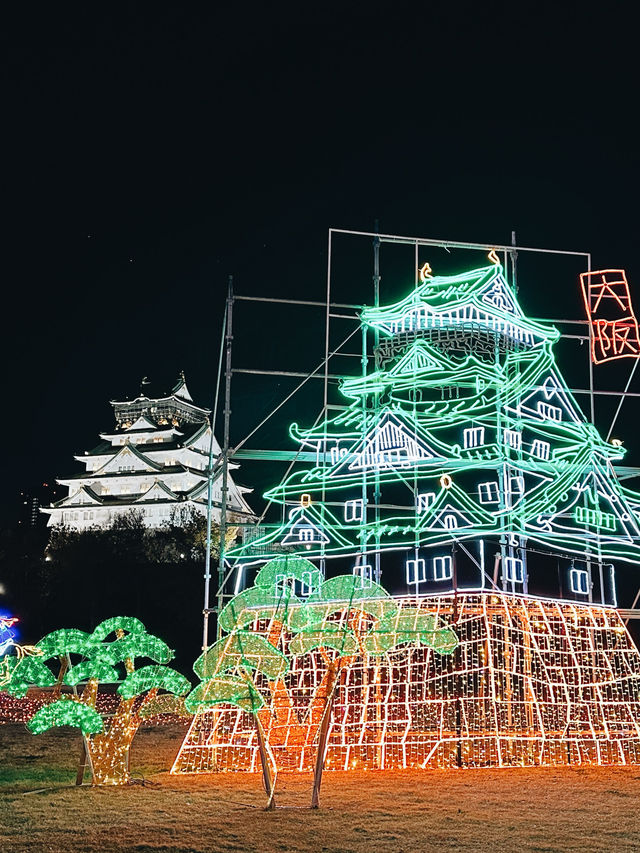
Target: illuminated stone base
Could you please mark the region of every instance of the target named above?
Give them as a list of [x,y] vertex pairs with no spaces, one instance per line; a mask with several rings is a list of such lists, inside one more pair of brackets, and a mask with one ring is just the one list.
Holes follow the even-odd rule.
[[[594,764],[640,764],[640,655],[615,609],[515,596],[477,593],[396,599],[399,606],[417,606],[453,625],[461,644],[453,655],[443,656],[425,648],[402,646],[382,657],[359,659],[343,671],[333,711],[325,769],[370,769],[535,766]],[[326,663],[318,652],[292,659],[292,668],[284,684],[264,684],[264,696],[271,695],[271,706],[260,713],[277,770],[311,770],[315,757]],[[260,765],[252,717],[237,709],[223,706],[195,717],[174,764],[173,773],[207,773],[218,770],[259,771]],[[283,634],[279,645],[286,653],[288,638]],[[266,636],[275,626],[260,623]]]

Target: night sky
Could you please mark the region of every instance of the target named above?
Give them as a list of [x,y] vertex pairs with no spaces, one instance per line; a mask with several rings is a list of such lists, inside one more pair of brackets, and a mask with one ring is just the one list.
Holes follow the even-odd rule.
[[[4,16],[2,166],[4,455],[2,501],[10,510],[20,489],[81,470],[72,455],[96,445],[99,432],[113,426],[108,400],[134,396],[144,375],[169,389],[183,368],[195,399],[209,405],[213,400],[224,297],[230,273],[238,293],[321,299],[325,288],[328,227],[373,230],[377,218],[382,232],[506,244],[514,229],[521,245],[592,251],[594,267],[624,267],[640,307],[640,259],[637,255],[638,162],[636,25],[627,4],[610,3],[596,11],[583,4],[461,3],[411,5],[373,2],[344,4],[194,4],[36,4]],[[321,314],[237,305],[233,364],[302,370],[316,365],[325,345]],[[582,265],[522,260],[519,277],[522,306],[535,316],[583,317],[577,277]],[[250,380],[235,377],[231,441],[238,442],[293,386],[292,381]],[[362,302],[371,300],[372,252],[369,240],[342,240],[336,250],[335,300]],[[321,382],[300,403],[287,408],[252,446],[291,447],[284,428],[289,421],[311,422],[321,404]],[[411,250],[382,247],[382,302],[405,294],[413,275]],[[627,463],[640,464],[637,402],[626,402],[617,432],[629,449]],[[574,344],[561,349],[562,367],[572,383],[585,387],[586,354]],[[423,252],[436,271],[469,268],[477,255]],[[598,388],[621,388],[632,365],[629,361],[616,368],[595,368]],[[280,469],[256,473],[244,466],[242,482],[272,482]],[[607,434],[613,403],[598,401],[596,423]]]

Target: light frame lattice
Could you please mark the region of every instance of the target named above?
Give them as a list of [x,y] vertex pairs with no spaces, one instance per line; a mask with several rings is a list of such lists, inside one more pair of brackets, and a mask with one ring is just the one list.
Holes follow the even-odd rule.
[[[460,644],[451,656],[437,655],[431,649],[409,646],[394,649],[382,657],[358,659],[344,670],[335,700],[325,764],[326,770],[532,766],[595,764],[640,764],[640,655],[615,608],[485,592],[393,599],[400,608],[417,608],[452,625]],[[259,765],[255,732],[250,716],[237,709],[221,708],[196,715],[171,772],[177,773],[205,773],[220,770],[258,771]],[[274,718],[265,731],[279,771],[310,770],[315,756],[314,737],[306,743],[287,738],[287,721]],[[297,717],[303,718],[314,689],[321,681],[325,665],[319,653],[294,657],[286,681],[295,700]],[[273,627],[267,620],[256,626],[265,637]],[[290,638],[281,632],[280,647],[285,652]],[[269,683],[262,681],[263,696],[269,697]]]

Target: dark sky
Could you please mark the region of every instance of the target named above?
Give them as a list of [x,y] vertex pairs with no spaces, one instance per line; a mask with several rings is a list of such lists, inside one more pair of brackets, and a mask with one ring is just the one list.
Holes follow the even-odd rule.
[[[113,425],[108,400],[135,393],[144,374],[168,388],[183,368],[195,397],[206,403],[212,399],[227,274],[233,273],[238,293],[321,298],[325,282],[328,227],[371,229],[378,218],[381,231],[473,241],[508,242],[514,229],[521,244],[593,251],[595,266],[626,267],[632,288],[640,288],[640,260],[637,256],[638,124],[636,25],[627,4],[433,3],[279,4],[32,4],[3,14],[2,166],[4,451],[2,500],[10,505],[19,488],[79,470],[71,455],[97,444],[97,432]],[[324,340],[319,317],[252,312],[238,308],[235,364],[303,369],[314,362]],[[519,282],[523,304],[531,313],[581,317],[576,266],[526,266],[524,260]],[[242,385],[238,378],[233,428],[236,441],[292,387],[290,383]],[[370,244],[338,254],[337,301],[370,298]],[[628,462],[640,463],[640,440],[634,426],[639,406],[627,401],[619,432],[629,450]],[[392,250],[383,255],[383,293],[400,294],[409,281],[394,280]],[[616,371],[601,368],[595,378],[603,387],[621,387],[630,365]],[[286,414],[305,422],[314,417],[313,400]],[[287,441],[280,425],[253,446]],[[567,350],[566,372],[583,365],[583,353]],[[605,404],[598,410],[599,427],[607,429],[611,411]],[[462,253],[449,262],[470,265]]]

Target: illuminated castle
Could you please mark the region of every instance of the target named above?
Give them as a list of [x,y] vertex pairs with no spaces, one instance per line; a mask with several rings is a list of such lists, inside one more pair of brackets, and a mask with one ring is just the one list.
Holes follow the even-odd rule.
[[307,558],[355,557],[353,570],[379,581],[381,562],[390,581],[402,565],[409,589],[418,592],[451,588],[454,584],[454,562],[458,586],[484,587],[487,576],[499,571],[499,588],[513,592],[547,592],[544,578],[537,579],[527,558],[528,548],[562,554],[561,591],[564,596],[615,603],[611,561],[640,559],[640,496],[619,485],[611,463],[622,458],[624,448],[605,442],[584,417],[554,363],[553,346],[560,334],[553,328],[525,318],[498,264],[458,276],[425,278],[407,298],[387,308],[365,309],[361,321],[380,338],[374,370],[361,377],[344,380],[341,391],[350,403],[345,412],[313,429],[290,428],[292,437],[306,450],[315,453],[315,464],[295,473],[266,495],[284,508],[284,522],[247,547],[231,552],[241,561],[271,554],[273,547],[300,547]]
[[[214,467],[221,451],[209,424],[209,410],[195,405],[182,375],[168,395],[152,398],[143,394],[130,401],[112,401],[116,423],[114,431],[100,434],[102,442],[92,450],[74,458],[85,465],[85,472],[56,480],[69,489],[69,495],[42,511],[50,514],[48,526],[63,525],[78,531],[93,527],[105,528],[128,512],[136,511],[149,529],[159,527],[174,518],[177,511],[193,511],[202,515],[206,513],[208,497],[207,472],[212,441]],[[237,485],[228,477],[228,511],[251,519],[252,513],[243,496],[249,489]],[[213,484],[213,519],[220,519],[221,469],[219,465]]]
[[[236,566],[237,589],[249,582],[256,564],[297,553],[318,566],[321,574],[353,573],[364,598],[381,580],[401,594],[393,597],[403,624],[430,616],[448,623],[460,642],[453,654],[439,657],[422,646],[406,645],[406,630],[383,659],[365,654],[350,664],[335,701],[326,756],[328,769],[640,762],[640,656],[615,607],[614,563],[640,560],[640,496],[620,485],[612,464],[625,453],[618,442],[607,443],[584,417],[555,364],[553,346],[560,336],[555,328],[525,317],[499,263],[457,276],[432,276],[425,266],[418,286],[400,303],[362,311],[363,336],[374,342],[375,366],[360,377],[344,379],[341,388],[348,408],[314,428],[290,427],[305,462],[265,496],[280,506],[281,520],[226,555]],[[329,663],[326,655],[292,653],[294,638],[275,598],[271,607],[255,610],[253,631],[276,641],[291,667],[280,692],[264,680],[265,726],[279,769],[310,768],[316,735],[308,723]],[[173,772],[257,768],[257,747],[248,715],[230,708],[197,714]],[[308,574],[292,584],[300,602],[287,607],[316,607],[319,593]],[[353,602],[343,601],[342,625],[352,620]],[[375,609],[368,607],[368,630],[376,634]],[[325,620],[323,630],[338,631],[334,622]],[[284,591],[290,580],[282,573],[278,582]]]

